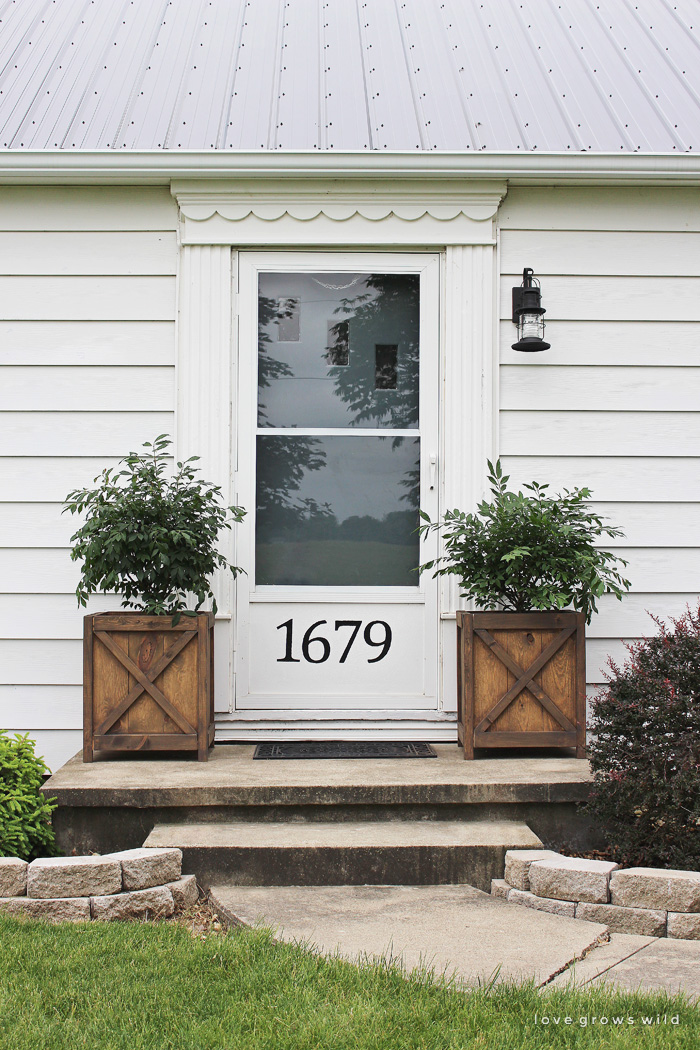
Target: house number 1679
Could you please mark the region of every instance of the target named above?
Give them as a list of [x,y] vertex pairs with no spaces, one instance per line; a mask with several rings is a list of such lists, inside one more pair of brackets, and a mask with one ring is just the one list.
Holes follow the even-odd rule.
[[[301,654],[304,661],[314,664],[325,663],[331,655],[331,643],[323,634],[314,632],[329,622],[325,620],[319,620],[312,624],[304,633],[301,643]],[[392,639],[391,627],[385,621],[375,620],[364,625],[363,638],[367,646],[382,650],[375,656],[366,658],[368,663],[380,662],[388,653],[391,647]],[[363,625],[362,621],[350,620],[335,620],[334,632],[349,630],[348,634],[339,636],[344,647],[338,663],[345,662]],[[285,655],[276,662],[302,662],[293,656],[294,646],[294,622],[291,618],[275,628],[285,632]]]

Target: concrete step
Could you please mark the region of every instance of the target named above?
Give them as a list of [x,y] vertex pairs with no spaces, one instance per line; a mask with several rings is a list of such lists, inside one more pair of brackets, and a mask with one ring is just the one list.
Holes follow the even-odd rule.
[[202,885],[222,884],[246,886],[321,885],[416,885],[467,884],[488,890],[492,878],[503,877],[505,851],[512,848],[541,848],[541,841],[524,822],[512,821],[355,821],[295,823],[248,822],[156,824],[143,845],[148,846],[176,846],[183,850],[183,873],[195,874]]

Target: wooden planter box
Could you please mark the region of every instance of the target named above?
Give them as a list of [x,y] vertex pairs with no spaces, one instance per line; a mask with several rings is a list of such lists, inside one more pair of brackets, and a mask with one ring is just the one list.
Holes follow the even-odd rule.
[[84,619],[84,762],[92,762],[94,751],[103,751],[196,750],[200,761],[205,761],[214,739],[213,655],[214,616],[211,612],[198,613],[196,617],[185,617],[173,628],[170,616],[148,616],[134,611],[87,615]]
[[458,611],[458,738],[466,759],[473,759],[475,749],[537,747],[576,748],[577,758],[585,758],[585,615],[573,612],[511,613]]

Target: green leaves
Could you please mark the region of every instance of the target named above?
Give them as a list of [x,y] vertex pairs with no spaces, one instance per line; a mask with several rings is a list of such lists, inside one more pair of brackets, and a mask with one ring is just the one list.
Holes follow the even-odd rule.
[[460,579],[463,597],[471,598],[478,608],[501,608],[516,611],[563,609],[570,606],[585,613],[588,623],[596,609],[596,599],[609,592],[620,599],[631,584],[620,574],[627,562],[595,545],[604,536],[612,538],[622,535],[619,529],[606,525],[587,502],[591,494],[588,488],[564,489],[562,494],[548,496],[548,485],[534,482],[524,485],[524,491],[508,492],[509,476],[504,474],[499,460],[493,465],[489,460],[487,473],[493,501],[481,501],[475,514],[452,509],[435,523],[422,511],[421,534],[437,529],[442,535],[444,555],[435,562],[426,562],[420,569],[434,569],[433,576],[454,575]]
[[40,793],[44,775],[50,772],[43,760],[34,754],[34,742],[27,736],[16,735],[11,738],[4,731],[0,731],[0,856],[31,860],[38,856],[52,855],[55,851],[54,835],[51,823],[51,814],[56,807],[54,800],[47,800]]
[[170,437],[160,434],[153,442],[143,443],[148,453],[129,453],[116,468],[106,468],[95,480],[97,488],[76,489],[67,495],[64,511],[85,514],[85,521],[72,537],[72,559],[83,563],[76,596],[82,607],[95,591],[116,591],[122,595],[122,605],[157,615],[183,613],[192,595],[196,599],[195,610],[213,595],[209,581],[215,570],[230,568],[234,576],[240,573],[215,546],[220,533],[243,519],[245,512],[242,508],[222,504],[221,487],[196,477],[195,456],[177,464],[175,474],[168,476]]

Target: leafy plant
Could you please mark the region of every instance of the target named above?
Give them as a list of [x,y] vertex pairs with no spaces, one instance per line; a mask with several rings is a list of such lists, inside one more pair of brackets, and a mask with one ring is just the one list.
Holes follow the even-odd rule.
[[433,576],[455,575],[459,578],[463,596],[473,600],[478,608],[500,607],[510,611],[557,610],[570,606],[584,613],[589,624],[599,597],[610,592],[620,599],[631,584],[617,570],[627,564],[624,560],[594,545],[599,538],[621,536],[620,530],[603,524],[603,519],[592,511],[588,502],[591,494],[588,488],[565,489],[562,495],[548,496],[548,485],[535,482],[525,485],[525,493],[507,491],[508,476],[504,474],[498,460],[495,465],[488,463],[492,502],[483,501],[475,514],[452,509],[435,523],[422,511],[421,533],[437,530],[442,533],[445,555],[422,565],[421,570],[435,569]]
[[35,744],[27,735],[10,737],[0,729],[0,856],[31,860],[36,857],[50,855],[55,852],[54,832],[51,823],[51,816],[56,807],[54,799],[48,800],[40,793],[44,775],[50,772],[44,761],[34,753]]
[[[173,614],[175,624],[182,614],[191,615],[210,597],[214,613],[217,605],[208,580],[216,569],[229,568],[234,577],[240,573],[215,546],[219,532],[242,520],[245,510],[222,505],[220,487],[195,476],[197,456],[178,463],[175,474],[168,476],[168,435],[160,435],[152,442],[144,442],[145,453],[129,453],[116,468],[107,468],[94,480],[100,484],[94,489],[77,489],[68,494],[64,511],[87,514],[84,523],[71,538],[73,560],[84,562],[76,594],[80,605],[85,606],[90,595],[99,590],[121,592],[123,606],[139,609],[153,615]],[[196,599],[194,610],[187,610],[188,593]]]
[[700,869],[700,607],[671,622],[672,630],[656,617],[651,617],[660,629],[658,635],[627,645],[629,656],[621,669],[611,660],[607,687],[593,700],[593,739],[588,749],[594,776],[593,792],[587,808],[596,816],[616,858],[625,865]]

